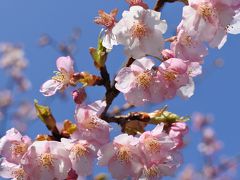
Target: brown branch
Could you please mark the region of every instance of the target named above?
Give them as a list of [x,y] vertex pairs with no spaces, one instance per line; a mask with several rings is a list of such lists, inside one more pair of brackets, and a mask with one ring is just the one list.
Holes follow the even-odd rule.
[[126,111],[127,111],[135,107],[135,106],[128,103],[125,103],[122,107],[118,107],[118,106],[113,108],[113,111],[108,114],[114,116],[116,115],[119,115]]
[[104,119],[105,120],[110,123],[116,123],[122,126],[126,123],[130,121],[135,121],[148,122],[150,121],[150,117],[147,113],[143,112],[132,112],[126,115],[122,115],[109,117],[110,116],[105,116]]
[[158,11],[160,11],[162,9],[166,2],[170,3],[177,2],[177,1],[182,2],[186,5],[188,5],[188,0],[158,0],[155,5],[153,9],[153,10]]
[[[106,92],[105,94],[106,106],[100,117],[104,119],[106,116],[107,112],[111,105],[114,99],[118,96],[119,92],[115,87],[116,82],[117,81],[113,80],[112,84],[109,88],[109,84],[107,82],[105,86],[107,91]],[[134,61],[136,59],[132,58],[129,58],[126,64],[125,63],[125,67],[129,67]],[[109,78],[109,73],[107,78],[106,72],[100,72],[104,74],[102,75],[106,75],[106,80],[110,79]],[[109,81],[110,83],[110,80]]]
[[104,66],[100,68],[100,73],[103,80],[103,84],[105,87],[107,92],[108,91],[111,89],[111,85],[109,73],[108,72],[106,66]]

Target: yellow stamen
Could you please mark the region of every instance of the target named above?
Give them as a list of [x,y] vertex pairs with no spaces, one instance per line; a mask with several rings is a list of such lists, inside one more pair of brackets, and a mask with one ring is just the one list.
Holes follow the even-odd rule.
[[142,22],[138,22],[134,23],[134,24],[131,29],[132,36],[135,38],[139,38],[139,39],[144,37],[148,35],[149,31],[148,27]]
[[53,167],[53,164],[54,160],[51,154],[49,153],[43,153],[45,154],[41,154],[39,161],[42,167],[49,168]]
[[150,85],[152,78],[152,77],[151,73],[147,71],[147,72],[140,73],[137,77],[137,81],[138,85],[144,88],[146,88]]

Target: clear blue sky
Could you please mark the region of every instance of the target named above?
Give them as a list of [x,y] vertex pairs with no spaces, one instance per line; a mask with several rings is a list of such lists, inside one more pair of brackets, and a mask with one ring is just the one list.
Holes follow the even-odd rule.
[[[33,86],[29,95],[28,99],[38,98],[42,102],[50,103],[54,114],[58,120],[73,119],[74,105],[70,100],[65,102],[55,97],[53,101],[48,98],[43,97],[39,92],[39,88],[43,82],[51,77],[54,70],[56,70],[55,61],[60,54],[49,47],[43,48],[39,48],[37,44],[39,36],[45,32],[61,42],[66,39],[74,27],[81,27],[81,37],[78,45],[79,49],[75,57],[76,62],[79,70],[84,71],[88,70],[93,73],[98,73],[92,65],[92,60],[88,52],[88,48],[96,45],[97,36],[101,28],[94,24],[93,20],[100,8],[108,12],[114,8],[119,8],[119,18],[123,9],[127,9],[128,5],[122,0],[90,0],[86,1],[72,0],[50,0],[33,1],[31,0],[20,1],[12,0],[0,0],[0,42],[11,42],[23,44],[29,63],[29,67],[26,73],[32,82]],[[239,81],[240,73],[239,69],[240,65],[239,51],[240,43],[240,35],[236,36],[229,36],[228,41],[220,51],[211,49],[203,67],[205,74],[203,78],[198,79],[195,95],[189,100],[174,99],[158,106],[151,106],[145,107],[144,111],[151,111],[166,104],[170,105],[168,109],[181,115],[190,115],[196,111],[215,114],[215,119],[214,126],[219,138],[225,142],[224,150],[223,154],[230,156],[240,153],[240,143],[239,139],[240,133],[239,129],[240,125],[240,79]],[[168,37],[174,33],[176,25],[180,22],[182,5],[178,3],[166,5],[162,13],[162,18],[167,20],[168,24],[168,33],[164,36]],[[202,163],[202,159],[197,152],[196,147],[200,135],[191,132],[189,136],[190,144],[184,150],[185,163],[193,162],[197,167]],[[110,55],[108,61],[108,65],[114,72],[118,69],[125,58],[121,47],[117,47]],[[31,137],[35,137],[39,133],[47,132],[45,127],[40,122],[36,121],[29,128],[28,133]],[[96,100],[103,96],[103,88],[96,88],[97,91],[92,88],[88,89],[89,94],[88,101],[91,102]],[[213,61],[218,58],[223,58],[225,63],[223,68],[218,69],[213,66]],[[122,96],[115,101],[116,105],[124,103]],[[152,7],[155,0],[145,0]],[[0,87],[3,87],[2,82],[2,77],[0,83]]]

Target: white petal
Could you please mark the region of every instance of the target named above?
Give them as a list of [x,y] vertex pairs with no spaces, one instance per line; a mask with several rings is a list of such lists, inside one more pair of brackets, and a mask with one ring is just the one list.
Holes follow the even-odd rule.
[[64,85],[60,82],[52,79],[47,81],[42,85],[42,86],[40,90],[41,94],[42,92],[44,96],[51,96],[55,94],[57,90],[61,89],[63,86]]
[[186,86],[181,87],[178,91],[178,95],[184,99],[185,99],[189,98],[194,94],[195,86],[194,82],[192,78],[191,79],[190,77],[189,82]]
[[228,29],[228,33],[233,34],[239,34],[240,32],[240,10],[239,10],[234,17],[234,18],[231,24],[228,28],[227,31]]

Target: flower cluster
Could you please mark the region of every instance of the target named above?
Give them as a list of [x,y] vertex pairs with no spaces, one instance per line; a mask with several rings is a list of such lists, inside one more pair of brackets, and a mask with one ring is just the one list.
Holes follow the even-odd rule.
[[27,129],[26,123],[35,118],[36,118],[35,111],[33,107],[33,104],[28,101],[25,96],[20,96],[16,97],[19,91],[25,93],[30,90],[31,84],[28,78],[25,77],[24,72],[28,65],[28,61],[25,56],[25,53],[23,49],[20,45],[8,43],[0,43],[0,68],[3,69],[6,74],[6,81],[2,78],[0,90],[0,117],[2,129],[3,131],[5,125],[11,116],[11,123],[15,125],[21,132]]
[[[164,123],[158,125],[151,131],[147,131],[142,134],[138,137],[134,137],[130,135],[126,134],[122,134],[114,138],[113,142],[107,144],[102,147],[98,153],[99,165],[103,166],[107,165],[109,170],[114,178],[119,179],[124,179],[128,177],[132,177],[134,179],[158,179],[164,176],[170,176],[174,174],[177,167],[179,167],[182,161],[181,155],[179,151],[180,149],[179,143],[176,139],[172,137],[171,132],[168,135],[164,130]],[[186,130],[185,126],[175,131],[179,133],[178,137],[182,137]]]
[[23,91],[27,91],[31,86],[31,84],[29,80],[24,76],[23,72],[26,67],[27,67],[28,63],[23,50],[21,46],[8,43],[3,43],[1,44],[0,45],[0,51],[1,55],[0,64],[0,68],[5,70],[16,83],[17,84],[19,89]]
[[199,144],[198,143],[198,148],[200,155],[204,160],[202,165],[196,169],[192,164],[188,164],[179,175],[176,179],[182,180],[197,179],[195,180],[210,179],[234,179],[238,168],[238,156],[234,157],[224,157],[226,158],[219,157],[219,150],[223,148],[223,143],[217,138],[214,131],[212,127],[213,116],[208,114],[206,115],[199,112],[193,114],[192,118],[193,120],[193,125],[196,130],[201,134],[202,138]]
[[109,139],[110,126],[104,121],[97,117],[98,110],[97,109],[102,102],[99,101],[88,107],[79,107],[76,116],[81,119],[83,115],[87,116],[85,120],[81,120],[77,119],[78,123],[78,130],[68,139],[62,138],[60,142],[43,140],[31,142],[31,139],[27,136],[22,136],[17,130],[13,128],[7,131],[5,136],[0,139],[0,153],[2,157],[0,164],[0,176],[4,178],[23,179],[27,179],[31,178],[38,179],[62,179],[68,178],[72,172],[79,177],[91,175],[94,161],[98,157],[98,164],[102,166],[108,166],[113,178],[120,179],[124,179],[130,177],[137,179],[141,178],[148,179],[159,179],[160,177],[173,175],[182,162],[182,158],[180,153],[182,139],[187,130],[184,123],[178,123],[178,128],[174,127],[167,133],[164,129],[164,123],[158,125],[151,131],[146,131],[138,137],[126,134],[122,134],[114,138],[112,143]]
[[[107,166],[113,178],[120,180],[129,178],[136,179],[158,180],[165,176],[172,176],[182,163],[181,151],[184,146],[184,135],[189,131],[185,122],[187,118],[168,112],[166,107],[151,113],[141,112],[132,112],[122,116],[122,112],[129,109],[124,109],[115,114],[108,111],[113,101],[119,93],[123,94],[130,108],[148,103],[160,103],[166,100],[171,99],[178,95],[184,98],[190,98],[194,93],[194,78],[202,73],[202,65],[208,53],[207,43],[212,47],[221,48],[227,40],[227,33],[238,34],[240,21],[239,15],[240,3],[236,0],[189,0],[187,5],[183,9],[183,18],[177,28],[177,35],[164,40],[163,34],[168,30],[166,21],[160,19],[161,13],[151,9],[141,0],[126,0],[130,7],[122,13],[122,17],[118,22],[117,17],[118,10],[114,9],[109,14],[99,9],[99,17],[95,18],[94,22],[105,27],[99,34],[97,48],[89,48],[96,69],[100,71],[100,76],[94,75],[87,72],[78,72],[74,71],[72,56],[60,57],[56,60],[57,70],[56,75],[42,85],[39,91],[45,96],[51,96],[59,91],[63,92],[70,86],[75,87],[79,84],[83,85],[71,93],[76,106],[74,117],[77,123],[65,121],[62,130],[58,127],[49,107],[39,105],[35,103],[37,114],[52,134],[48,135],[39,135],[33,143],[28,136],[22,136],[16,129],[10,129],[0,140],[0,176],[5,178],[22,179],[75,179],[91,175],[93,171],[94,161],[98,158],[98,165]],[[111,77],[106,66],[107,56],[116,45],[123,45],[125,54],[129,60],[119,71],[111,83]],[[207,156],[212,154],[220,148],[220,144],[215,139],[214,132],[207,128],[204,132],[204,142],[199,147],[200,151]],[[87,86],[103,86],[106,90],[104,99],[96,101],[92,104],[85,104]],[[110,134],[112,128],[109,123],[116,123],[121,126],[122,134],[115,136],[111,141]],[[209,121],[199,121],[196,127],[201,128]],[[147,129],[148,125],[155,125],[152,130]],[[165,46],[165,42],[169,42],[169,48]],[[3,106],[8,103],[2,102]]]
[[[177,94],[184,98],[190,98],[194,93],[194,84],[193,77],[201,74],[201,67],[204,57],[208,54],[208,50],[204,43],[208,41],[211,47],[222,47],[226,40],[227,32],[236,34],[240,33],[239,28],[239,3],[232,1],[197,0],[190,0],[189,5],[184,7],[183,12],[183,19],[177,29],[177,33],[176,37],[171,39],[170,49],[163,50],[164,44],[164,40],[162,36],[167,30],[167,26],[165,21],[160,19],[160,13],[153,10],[149,9],[144,6],[142,1],[127,1],[131,6],[129,11],[123,11],[122,18],[118,23],[115,19],[110,30],[106,25],[107,32],[103,37],[103,43],[110,32],[112,39],[108,44],[102,43],[108,49],[112,49],[113,45],[120,44],[124,45],[126,55],[137,60],[129,67],[125,67],[120,70],[116,78],[116,88],[123,93],[127,101],[135,106],[142,105],[146,102],[161,102],[164,100],[173,98]],[[163,59],[158,69],[153,62],[146,56],[150,56],[159,59]]]
[[35,141],[32,143],[29,137],[23,136],[15,129],[10,129],[5,136],[0,139],[0,155],[3,157],[0,164],[0,176],[6,178],[27,179],[31,178],[38,179],[58,179],[67,178],[69,173],[73,170],[79,176],[87,176],[92,173],[93,163],[97,156],[97,152],[100,147],[110,141],[109,132],[110,134],[110,125],[98,117],[99,114],[105,106],[105,102],[97,101],[91,105],[79,105],[76,110],[77,131],[74,132],[69,139],[62,138],[60,142],[43,140],[44,141]]

